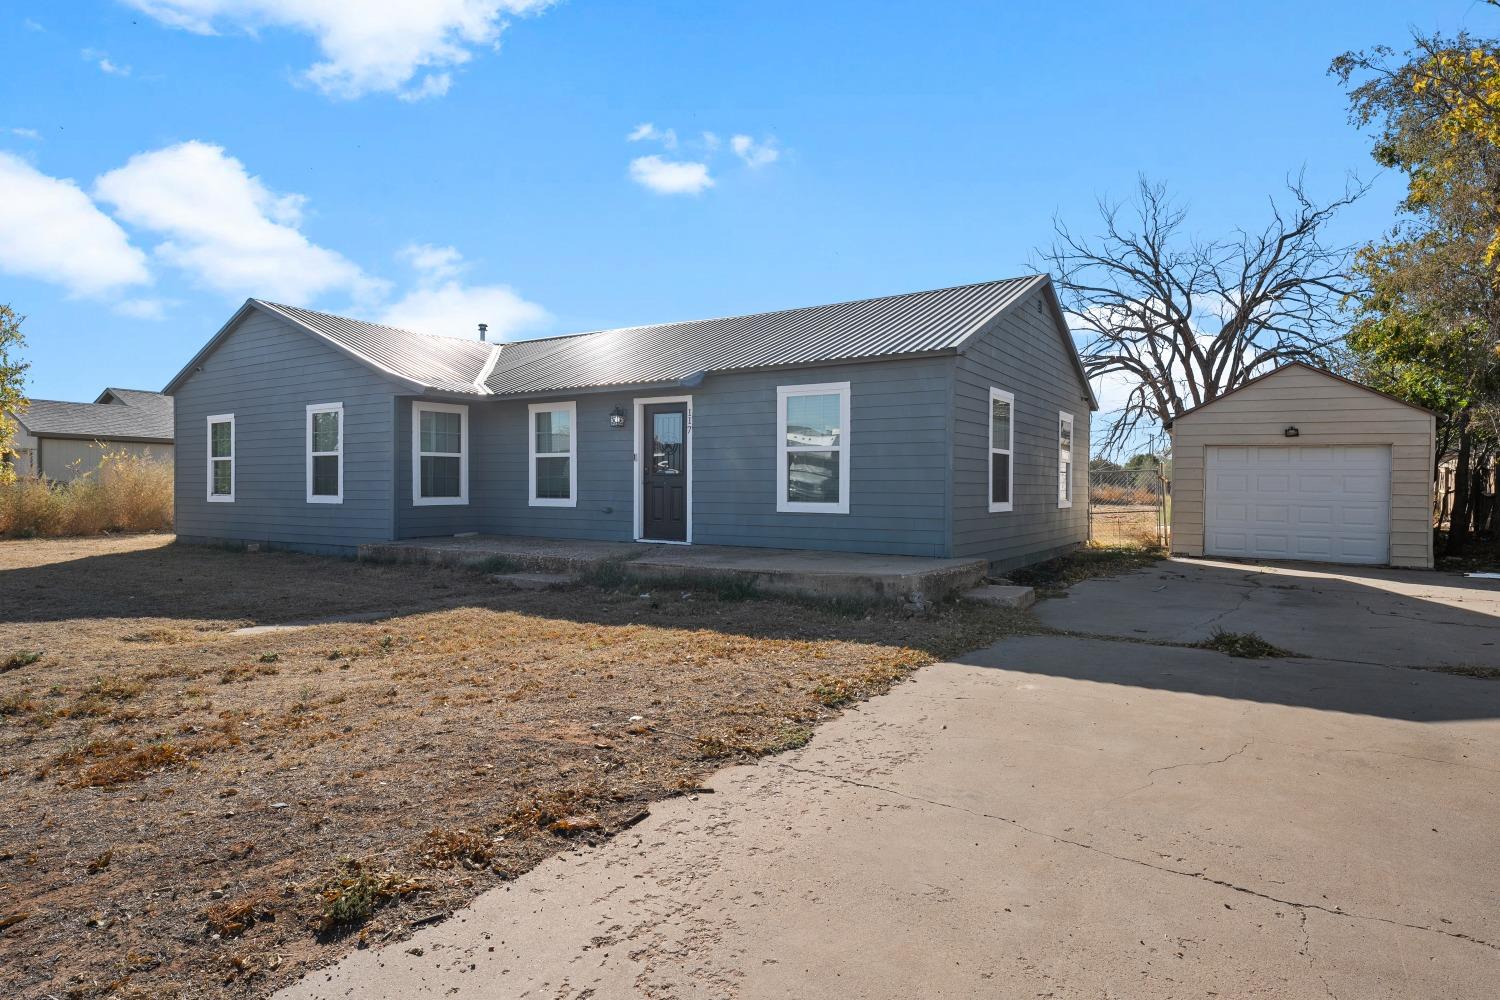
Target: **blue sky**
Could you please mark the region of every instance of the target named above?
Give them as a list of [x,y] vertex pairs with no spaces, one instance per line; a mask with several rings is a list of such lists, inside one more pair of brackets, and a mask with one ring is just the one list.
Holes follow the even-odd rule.
[[[466,336],[480,320],[511,337],[765,310],[964,283],[1023,272],[1057,216],[1088,231],[1096,198],[1127,196],[1139,172],[1168,182],[1191,209],[1190,227],[1206,235],[1263,222],[1266,196],[1303,167],[1315,194],[1337,194],[1350,170],[1374,177],[1367,141],[1346,124],[1344,98],[1325,67],[1344,48],[1404,42],[1412,27],[1493,34],[1500,17],[1481,3],[1352,2],[1142,5],[842,2],[443,0],[357,4],[341,0],[11,0],[0,18],[0,295],[26,316],[34,397],[91,399],[106,384],[158,389],[249,295]],[[1342,239],[1371,239],[1390,223],[1401,183],[1387,175],[1336,226]]]

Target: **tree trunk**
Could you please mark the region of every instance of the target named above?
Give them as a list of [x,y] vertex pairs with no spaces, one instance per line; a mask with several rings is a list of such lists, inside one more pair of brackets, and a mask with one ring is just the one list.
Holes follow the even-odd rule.
[[1470,430],[1470,412],[1466,407],[1458,416],[1458,427],[1459,447],[1456,464],[1456,475],[1453,505],[1447,542],[1444,551],[1445,556],[1461,555],[1468,541],[1471,502],[1470,473],[1472,438]]

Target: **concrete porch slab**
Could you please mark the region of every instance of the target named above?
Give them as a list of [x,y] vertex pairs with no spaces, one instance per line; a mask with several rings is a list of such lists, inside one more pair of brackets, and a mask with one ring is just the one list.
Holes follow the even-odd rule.
[[519,570],[555,573],[582,573],[612,561],[628,561],[638,558],[651,549],[668,547],[618,542],[556,539],[522,536],[475,535],[425,537],[391,542],[362,544],[358,549],[358,558],[367,560],[474,566],[502,560]]
[[764,591],[823,597],[934,601],[971,588],[985,578],[988,564],[982,559],[954,559],[746,547],[607,542],[493,535],[472,535],[413,539],[359,546],[359,558],[389,561],[468,565],[504,562],[508,569],[581,575],[609,563],[624,564],[629,573],[649,579],[747,580]]

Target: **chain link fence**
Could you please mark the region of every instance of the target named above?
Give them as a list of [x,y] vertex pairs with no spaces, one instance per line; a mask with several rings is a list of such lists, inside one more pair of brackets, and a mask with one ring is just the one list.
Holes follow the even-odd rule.
[[1131,468],[1091,468],[1089,475],[1089,540],[1108,545],[1168,545],[1170,525],[1170,485],[1158,465]]

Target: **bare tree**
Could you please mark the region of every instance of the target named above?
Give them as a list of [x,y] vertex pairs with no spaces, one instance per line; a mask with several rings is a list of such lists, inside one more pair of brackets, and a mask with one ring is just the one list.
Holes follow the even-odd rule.
[[1080,349],[1089,376],[1122,377],[1131,385],[1127,400],[1103,437],[1101,452],[1114,453],[1152,422],[1163,426],[1188,409],[1211,400],[1282,363],[1298,359],[1328,365],[1344,335],[1342,303],[1351,291],[1352,248],[1327,245],[1324,230],[1335,213],[1365,193],[1366,186],[1351,184],[1338,199],[1319,205],[1306,195],[1301,178],[1288,182],[1289,199],[1270,201],[1271,220],[1259,231],[1238,230],[1227,239],[1204,241],[1184,234],[1186,211],[1172,202],[1166,187],[1142,178],[1127,215],[1120,204],[1098,203],[1103,232],[1093,239],[1080,237],[1056,220],[1053,246],[1038,252],[1052,273],[1072,327],[1081,335]]

